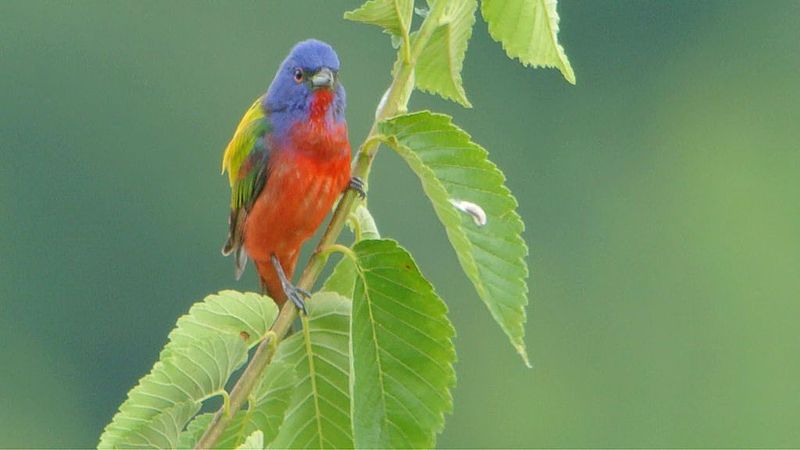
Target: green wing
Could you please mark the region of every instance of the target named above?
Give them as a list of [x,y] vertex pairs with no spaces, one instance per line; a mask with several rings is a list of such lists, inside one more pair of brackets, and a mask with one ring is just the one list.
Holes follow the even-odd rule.
[[236,279],[240,277],[245,267],[247,256],[243,248],[243,231],[246,215],[266,182],[268,167],[269,150],[267,136],[270,130],[269,121],[262,107],[263,96],[255,101],[242,118],[232,138],[225,151],[222,162],[222,171],[228,173],[231,190],[231,208],[229,220],[229,236],[221,252],[226,256],[234,252]]

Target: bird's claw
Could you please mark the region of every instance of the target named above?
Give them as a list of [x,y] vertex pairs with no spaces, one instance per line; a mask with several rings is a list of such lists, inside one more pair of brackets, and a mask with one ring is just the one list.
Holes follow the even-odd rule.
[[307,311],[304,298],[309,298],[310,296],[309,292],[301,288],[299,288],[291,284],[283,284],[282,286],[285,293],[288,299],[301,311],[303,315],[307,315]]
[[310,292],[305,289],[293,285],[286,275],[277,257],[273,254],[271,257],[272,264],[275,269],[281,283],[282,288],[287,298],[305,315],[307,315],[307,311],[304,299],[310,298],[311,296]]
[[349,182],[349,188],[355,191],[360,198],[363,199],[366,197],[366,194],[364,182],[361,178],[357,176],[353,176]]

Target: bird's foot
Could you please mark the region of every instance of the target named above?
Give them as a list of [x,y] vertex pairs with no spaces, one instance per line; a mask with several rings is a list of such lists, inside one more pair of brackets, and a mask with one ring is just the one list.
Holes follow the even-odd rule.
[[307,310],[305,306],[305,299],[309,298],[312,295],[306,290],[293,285],[286,275],[277,257],[273,254],[271,257],[271,262],[277,273],[284,293],[289,300],[305,315],[307,314]]
[[365,185],[363,180],[357,176],[353,176],[349,182],[349,188],[355,191],[360,198],[363,199],[366,197]]

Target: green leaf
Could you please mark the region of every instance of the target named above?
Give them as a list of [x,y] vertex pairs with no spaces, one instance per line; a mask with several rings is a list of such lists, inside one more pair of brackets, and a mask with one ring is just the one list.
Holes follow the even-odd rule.
[[[202,405],[198,402],[182,402],[166,409],[152,417],[147,426],[132,428],[115,444],[115,448],[140,448],[144,449],[159,448],[176,448],[180,447],[176,438],[181,430],[182,424],[184,424],[195,415]],[[97,448],[107,448],[101,441]]]
[[[385,136],[385,142],[401,155],[420,179],[423,188],[445,229],[463,269],[494,318],[503,329],[522,358],[529,365],[524,342],[524,325],[526,318],[528,268],[524,258],[527,254],[527,248],[521,236],[524,226],[516,210],[517,202],[505,185],[505,177],[497,167],[487,159],[487,153],[483,148],[471,141],[469,135],[454,125],[447,115],[420,112],[395,117],[379,124],[379,131]],[[484,214],[485,226],[477,224]],[[463,212],[454,206],[454,201],[462,206]]]
[[237,450],[254,449],[260,450],[264,449],[264,435],[259,429],[250,434],[247,438],[242,444],[237,447]]
[[[320,290],[339,293],[347,298],[352,298],[356,275],[356,270],[354,262],[350,258],[343,257],[337,264],[329,277],[328,277]],[[351,215],[348,223],[351,229],[356,235],[356,242],[361,239],[379,239],[380,235],[373,217],[365,206],[359,205]]]
[[304,321],[303,330],[282,342],[273,361],[290,365],[298,376],[285,418],[276,438],[268,447],[273,448],[353,448],[350,419],[349,376],[349,326],[351,301],[333,292],[315,293],[307,302],[308,318]]
[[140,447],[175,448],[180,431],[198,410],[203,400],[223,393],[225,384],[233,372],[246,361],[248,348],[257,344],[266,333],[277,314],[277,308],[271,299],[251,293],[245,294],[232,291],[223,291],[195,304],[186,315],[180,318],[152,370],[128,393],[128,397],[101,436],[98,447],[105,448]]
[[157,362],[150,373],[141,379],[138,385],[129,392],[128,398],[101,437],[98,448],[126,448],[139,446],[161,448],[174,448],[180,431],[200,406],[201,401],[217,393],[221,393],[230,374],[246,361],[247,349],[243,341],[237,336],[220,336],[213,338],[201,338],[184,347],[173,348],[169,357]]
[[[217,448],[233,448],[239,446],[247,435],[257,431],[261,432],[265,442],[269,442],[276,437],[289,403],[296,379],[293,367],[285,363],[273,362],[267,368],[260,381],[251,394],[253,402],[248,404],[245,409],[238,411],[231,423],[223,432],[216,444]],[[193,448],[210,424],[213,414],[208,413],[198,416],[190,422],[180,437],[179,448]]]
[[[210,424],[215,413],[205,413],[196,416],[188,424],[185,430],[180,434],[178,442],[178,448],[185,449],[193,448],[202,436]],[[238,432],[229,434],[227,429],[217,442],[216,448],[234,448],[238,436]],[[236,415],[232,422],[238,424],[243,418],[243,414],[240,410]]]
[[244,426],[248,432],[256,428],[264,433],[264,442],[268,443],[275,439],[284,420],[285,414],[289,406],[297,380],[297,376],[294,367],[284,361],[274,360],[266,370],[259,384],[250,395],[255,400],[252,408],[248,406],[246,413],[249,423]]
[[481,12],[488,25],[488,30],[493,39],[501,43],[509,57],[518,59],[525,65],[534,66],[557,67],[570,84],[576,84],[575,75],[562,46],[558,43],[559,17],[556,10],[558,0],[481,0]]
[[351,215],[351,221],[349,222],[352,230],[356,233],[358,238],[363,239],[379,239],[380,235],[377,226],[373,217],[365,205],[358,205]]
[[212,337],[220,335],[236,335],[245,341],[248,347],[252,347],[261,342],[269,330],[278,313],[277,306],[269,297],[250,292],[246,294],[230,290],[226,290],[210,296],[192,306],[188,314],[179,318],[176,327],[168,336],[170,343],[166,345],[160,356],[163,358],[170,349],[185,345],[201,337]]
[[358,271],[358,279],[353,299],[352,326],[352,388],[354,441],[357,448],[431,448],[435,446],[435,433],[443,430],[445,413],[453,409],[450,389],[455,383],[454,363],[455,351],[452,341],[454,330],[446,315],[447,307],[420,272],[410,255],[393,240],[363,240],[354,246]]
[[319,290],[323,292],[334,292],[351,299],[354,290],[356,275],[356,267],[352,260],[346,257],[342,257],[336,265],[333,271]]
[[419,56],[416,65],[415,72],[416,86],[426,92],[439,95],[446,99],[455,101],[466,107],[471,107],[462,85],[461,72],[468,44],[475,21],[475,11],[477,7],[477,0],[451,0],[446,7],[445,11],[431,37]]
[[400,36],[407,35],[411,24],[413,12],[413,0],[370,0],[357,9],[344,14],[344,19],[376,25],[381,27],[386,31],[395,36]]

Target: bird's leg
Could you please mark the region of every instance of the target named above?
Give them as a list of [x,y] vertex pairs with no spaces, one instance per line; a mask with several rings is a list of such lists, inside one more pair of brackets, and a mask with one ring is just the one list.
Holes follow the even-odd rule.
[[367,196],[364,188],[364,182],[359,176],[354,176],[350,179],[348,187],[356,192],[361,199],[363,199]]
[[278,259],[275,254],[271,254],[271,260],[272,264],[278,276],[282,286],[283,291],[287,298],[291,300],[297,308],[303,312],[303,314],[307,314],[304,298],[308,298],[312,295],[306,290],[293,285],[286,275]]

